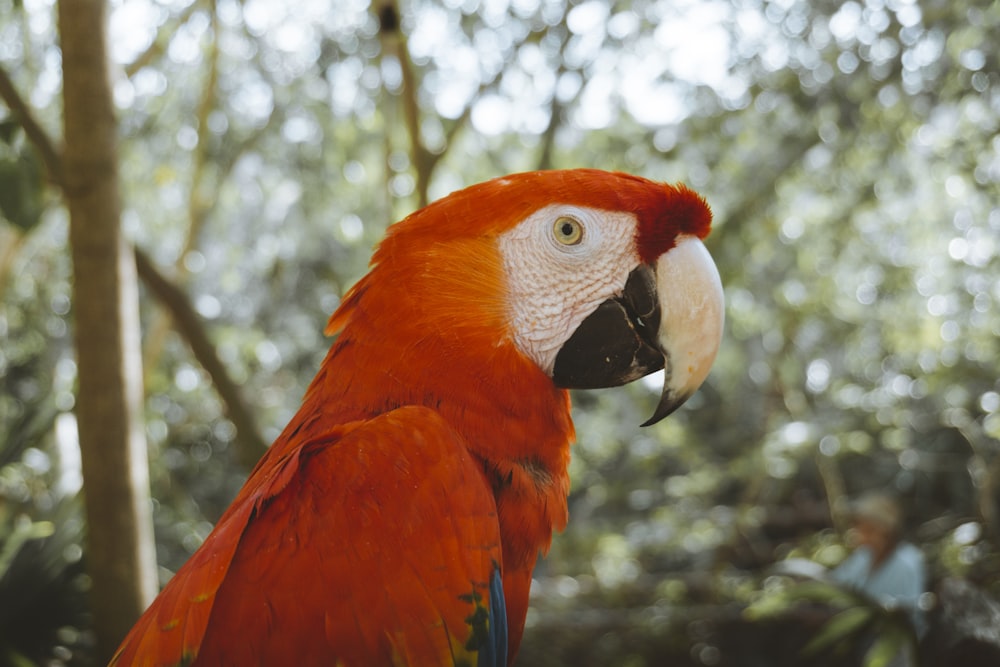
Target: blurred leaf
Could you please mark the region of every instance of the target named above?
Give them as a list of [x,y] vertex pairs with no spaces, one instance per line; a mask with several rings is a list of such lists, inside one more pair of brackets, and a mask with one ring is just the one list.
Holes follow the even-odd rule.
[[12,145],[21,128],[21,126],[18,120],[12,117],[8,117],[0,120],[0,142],[10,145]]
[[873,621],[875,610],[869,607],[850,607],[838,613],[825,623],[821,629],[805,646],[802,650],[803,655],[813,656],[837,644],[844,644],[857,641],[858,634]]
[[13,649],[7,648],[0,656],[2,657],[5,667],[37,667],[36,663],[20,653]]
[[864,660],[863,667],[886,667],[892,663],[893,659],[900,655],[911,646],[912,636],[898,627],[891,627],[879,633],[876,639],[866,654]]
[[4,566],[0,571],[0,599],[5,601],[0,607],[0,655],[46,665],[86,665],[91,648],[88,631],[90,623],[87,596],[88,582],[83,573],[83,525],[78,498],[72,497],[63,499],[47,511],[28,504],[24,507],[47,518],[32,519],[22,512],[16,518],[0,522],[0,538],[4,538],[3,556]]
[[0,579],[5,576],[11,564],[25,543],[30,540],[48,537],[54,533],[55,528],[51,521],[33,521],[25,515],[20,515],[15,520],[11,529],[4,538],[0,550]]
[[747,608],[745,613],[749,618],[756,620],[789,612],[797,605],[803,603],[815,603],[837,608],[866,606],[870,604],[864,596],[843,587],[830,583],[815,581],[809,581],[780,587],[776,590],[764,593]]
[[24,231],[30,231],[39,221],[44,208],[43,192],[45,187],[44,174],[41,163],[33,149],[25,144],[18,152],[11,154],[6,151],[0,151],[0,213],[13,224]]

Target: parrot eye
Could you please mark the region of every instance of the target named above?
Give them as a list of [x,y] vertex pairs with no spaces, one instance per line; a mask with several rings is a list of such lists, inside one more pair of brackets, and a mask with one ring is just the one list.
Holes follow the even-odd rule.
[[553,226],[553,233],[554,237],[558,243],[569,246],[576,245],[580,243],[583,237],[583,227],[581,223],[573,218],[565,217],[560,217],[555,222]]

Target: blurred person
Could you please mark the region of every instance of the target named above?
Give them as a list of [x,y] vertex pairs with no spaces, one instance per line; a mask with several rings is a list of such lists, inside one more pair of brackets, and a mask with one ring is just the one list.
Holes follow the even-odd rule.
[[[924,557],[920,549],[902,539],[903,515],[899,502],[887,493],[873,492],[860,498],[851,508],[851,528],[847,537],[856,545],[851,554],[830,573],[830,579],[840,585],[866,595],[887,609],[899,609],[906,612],[912,622],[917,640],[924,635],[927,628],[925,613],[920,606],[920,598],[926,592],[927,574]],[[890,662],[892,666],[914,664],[914,659],[908,647]]]
[[869,493],[855,503],[851,512],[852,527],[848,536],[856,545],[853,551],[830,575],[835,582],[868,595],[889,608],[903,608],[908,612],[919,635],[926,629],[926,621],[919,605],[920,596],[926,591],[926,568],[923,555],[919,548],[902,540],[902,513],[899,503],[891,496],[881,493]]

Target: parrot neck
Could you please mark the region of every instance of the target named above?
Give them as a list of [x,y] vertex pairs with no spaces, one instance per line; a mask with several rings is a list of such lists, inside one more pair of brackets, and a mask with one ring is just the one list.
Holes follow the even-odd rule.
[[460,344],[423,332],[423,338],[403,337],[417,342],[402,348],[349,328],[339,335],[307,392],[302,407],[269,451],[268,458],[280,456],[341,423],[368,419],[405,405],[420,405],[437,410],[463,437],[471,454],[482,462],[484,473],[494,490],[504,542],[505,567],[533,567],[539,552],[547,552],[553,530],[563,530],[567,520],[569,446],[574,437],[568,392],[555,387],[550,378],[510,343],[478,352],[467,340]]

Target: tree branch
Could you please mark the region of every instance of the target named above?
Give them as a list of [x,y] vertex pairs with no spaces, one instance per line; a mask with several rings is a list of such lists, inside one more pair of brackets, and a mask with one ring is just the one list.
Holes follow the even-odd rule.
[[[553,154],[555,147],[555,138],[562,119],[563,105],[559,100],[556,87],[552,92],[549,121],[541,137],[541,149],[538,161],[538,170],[544,170],[553,168]],[[566,29],[556,33],[559,37],[558,64],[555,75],[556,83],[569,69],[566,65],[565,52],[569,39],[570,31]],[[565,9],[563,15],[558,23],[559,27],[565,27],[566,15]],[[577,98],[582,93],[583,87],[576,93]]]
[[411,149],[411,159],[416,172],[416,189],[418,197],[418,207],[425,207],[428,203],[429,197],[428,193],[432,169],[435,161],[433,155],[422,142],[419,129],[420,112],[417,97],[417,85],[413,68],[405,37],[401,28],[401,18],[397,0],[382,0],[376,8],[379,25],[379,31],[385,52],[392,51],[398,60],[402,76],[401,94],[404,119],[409,134]]
[[200,4],[200,0],[193,0],[176,18],[161,27],[155,38],[147,49],[123,68],[127,77],[131,78],[140,70],[162,54],[170,43],[170,39],[177,31],[183,25],[190,19]]
[[214,199],[202,195],[202,184],[208,161],[208,147],[211,134],[208,125],[208,117],[216,106],[216,92],[218,84],[219,60],[220,53],[219,44],[218,15],[215,6],[215,0],[211,0],[211,9],[210,22],[212,33],[211,41],[208,47],[208,70],[196,112],[198,141],[194,150],[189,199],[189,217],[190,225],[184,249],[180,256],[181,261],[185,254],[196,247],[209,210]]
[[137,273],[146,285],[169,311],[178,330],[187,341],[194,356],[208,373],[226,408],[227,415],[231,419],[244,446],[239,449],[241,461],[248,469],[252,468],[268,446],[257,430],[255,420],[243,399],[239,388],[229,375],[214,346],[207,336],[200,319],[186,294],[158,271],[150,258],[139,248],[134,249]]
[[[197,247],[199,238],[214,198],[203,196],[203,183],[208,157],[209,133],[207,119],[214,106],[218,74],[218,22],[214,0],[209,0],[212,6],[210,15],[211,41],[207,49],[208,66],[201,97],[196,110],[198,141],[192,152],[191,174],[188,198],[188,227],[185,240],[174,267],[174,280],[179,285],[185,284],[188,273],[184,265],[184,258]],[[170,328],[170,318],[162,312],[154,315],[147,329],[144,367],[155,367],[163,348],[163,343]]]
[[30,108],[21,97],[7,71],[0,64],[0,96],[17,119],[29,140],[39,153],[49,173],[49,177],[52,182],[61,185],[63,184],[62,165],[62,159],[59,151],[50,137],[34,116]]
[[450,125],[445,131],[444,143],[445,149],[436,153],[428,152],[428,172],[432,173],[439,161],[443,158],[458,132],[469,121],[474,103],[481,98],[484,93],[496,87],[499,76],[499,71],[494,77],[487,81],[483,81],[478,88],[476,93],[465,106],[462,112]]

